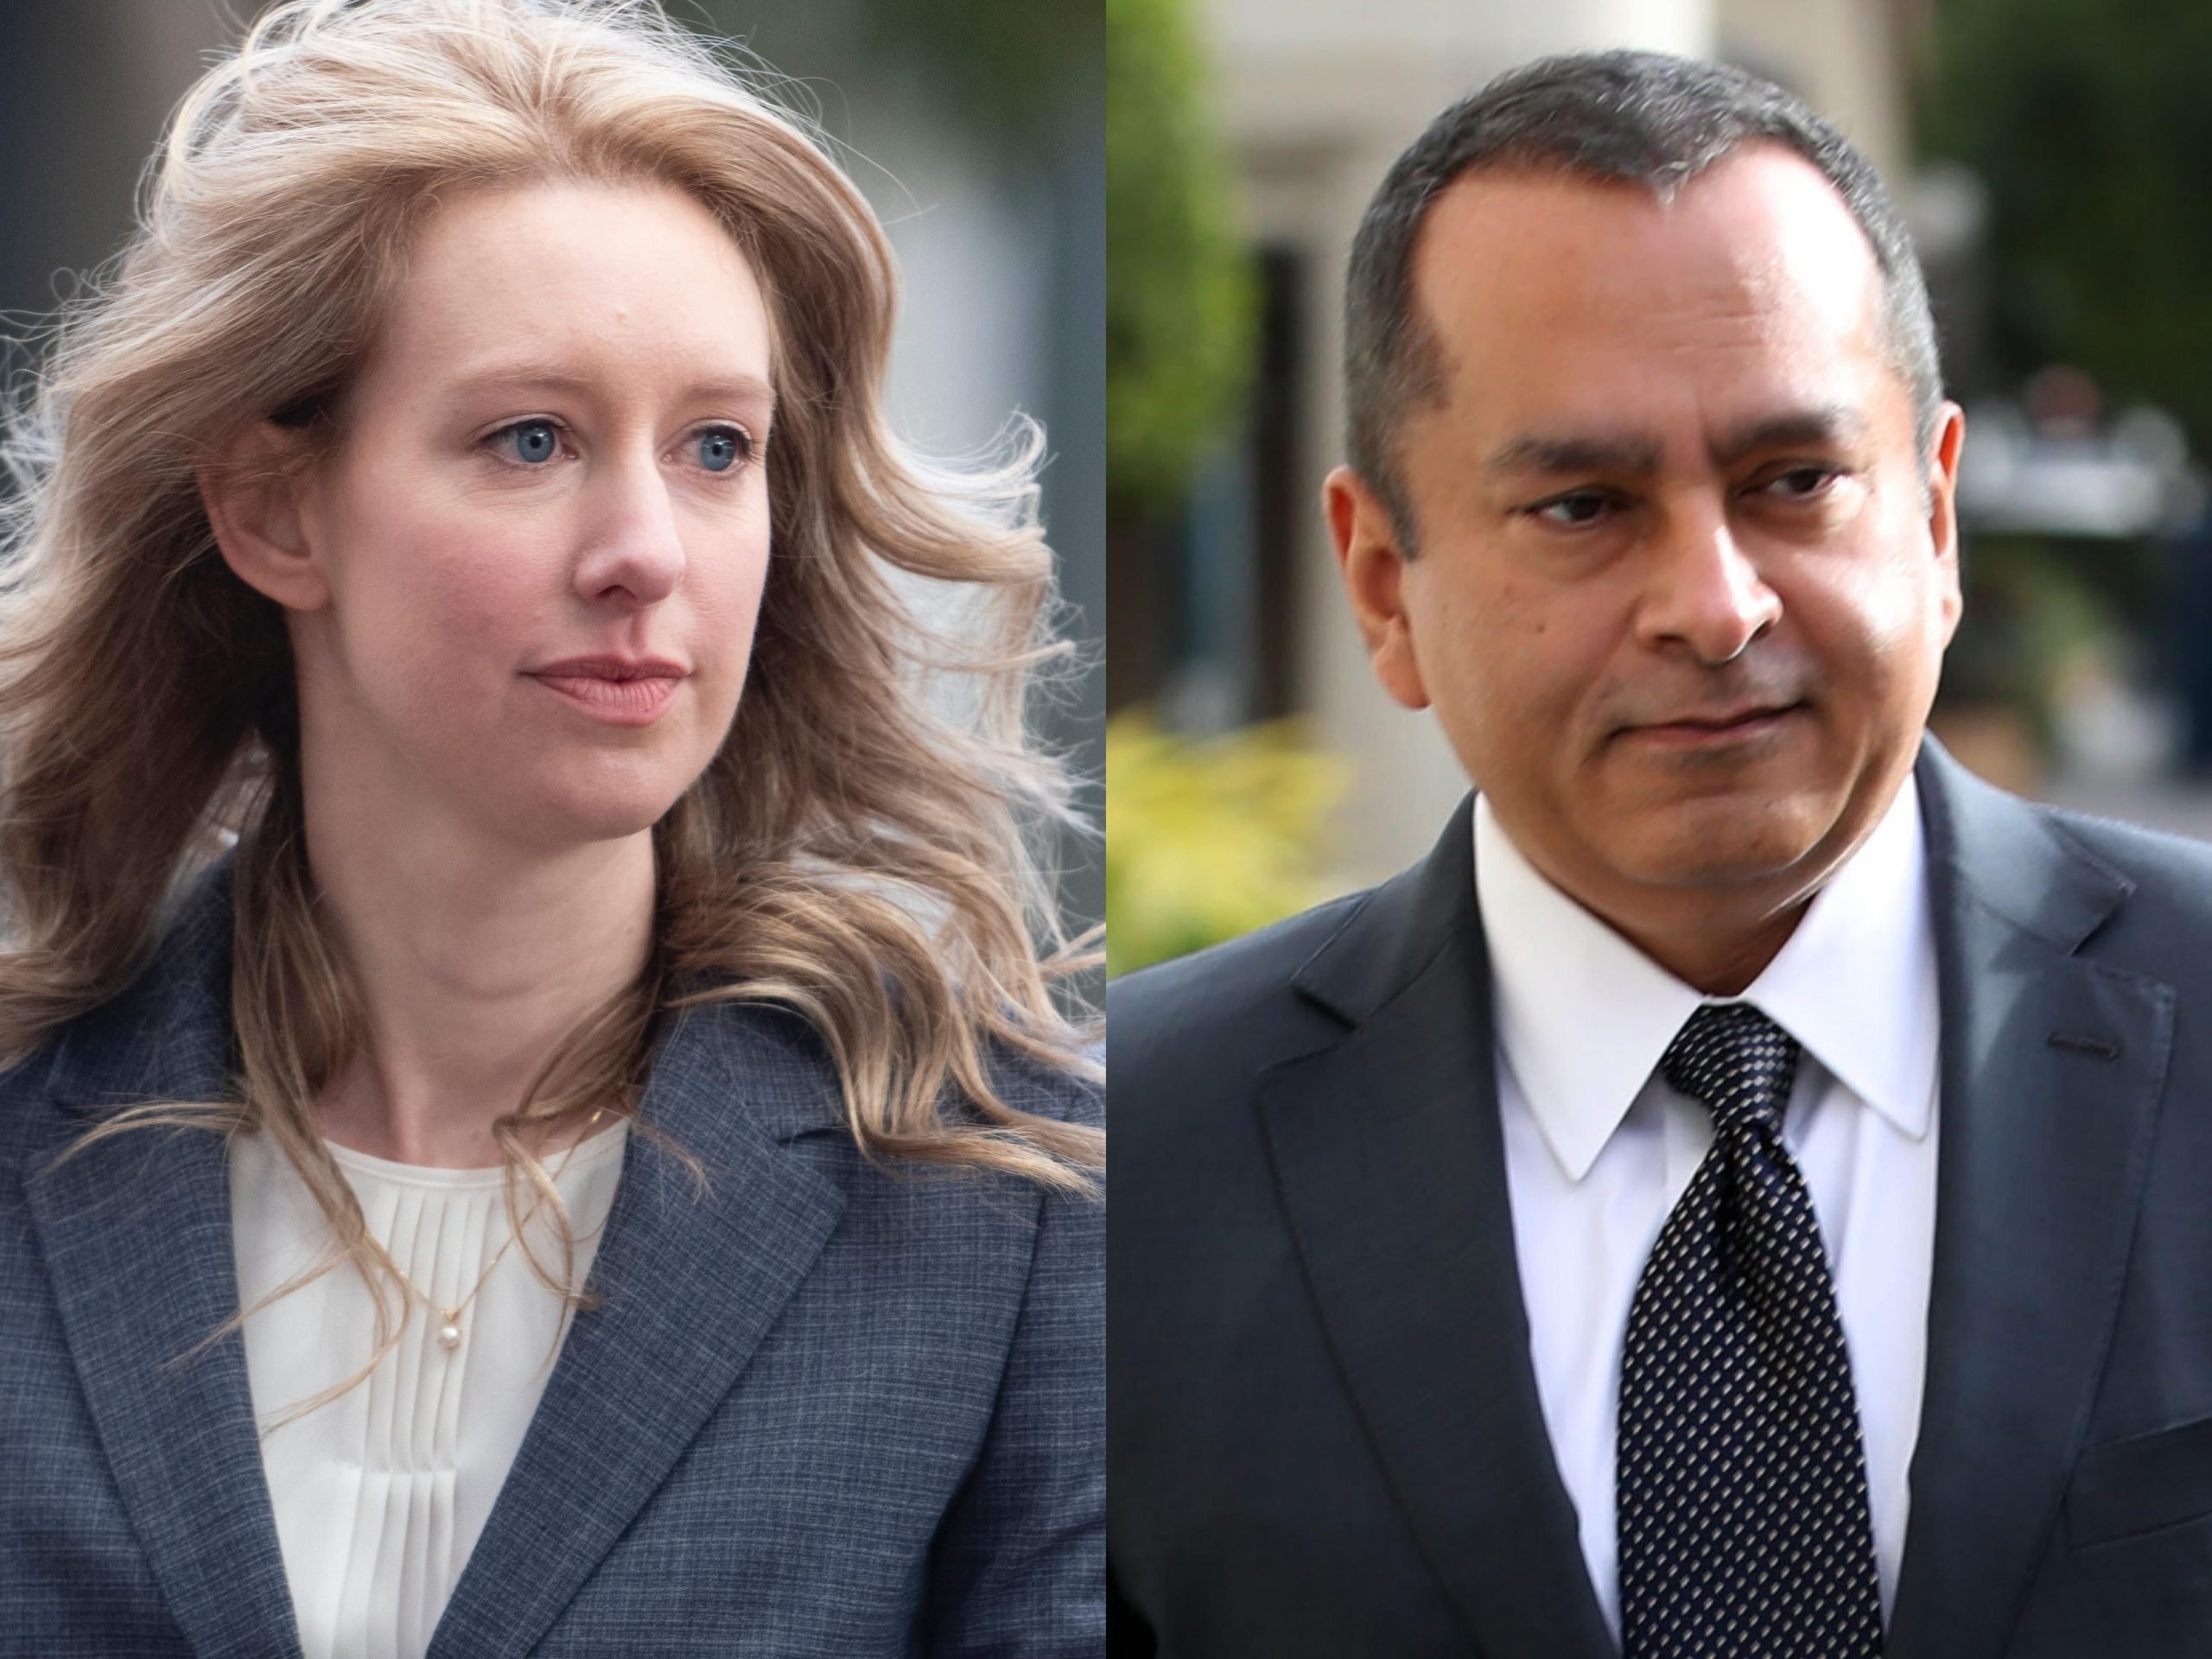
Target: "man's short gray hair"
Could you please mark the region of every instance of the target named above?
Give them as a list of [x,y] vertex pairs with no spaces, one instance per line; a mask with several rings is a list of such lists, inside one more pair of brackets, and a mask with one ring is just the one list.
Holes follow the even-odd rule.
[[1793,93],[1740,69],[1649,52],[1627,50],[1548,57],[1510,72],[1443,111],[1393,165],[1365,211],[1351,253],[1344,306],[1348,460],[1388,508],[1403,551],[1414,550],[1414,524],[1395,461],[1396,429],[1409,406],[1440,404],[1445,393],[1443,353],[1413,294],[1412,254],[1427,208],[1448,185],[1478,169],[1547,169],[1595,182],[1643,185],[1664,200],[1746,142],[1773,142],[1803,157],[1828,180],[1868,239],[1883,279],[1883,318],[1889,356],[1913,401],[1916,448],[1924,459],[1932,446],[1942,391],[1936,331],[1922,271],[1904,220],[1872,164],[1843,136]]

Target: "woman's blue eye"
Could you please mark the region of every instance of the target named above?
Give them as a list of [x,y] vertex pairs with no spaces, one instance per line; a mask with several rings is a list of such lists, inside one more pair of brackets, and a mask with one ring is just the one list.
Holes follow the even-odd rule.
[[698,459],[707,470],[718,473],[726,471],[745,458],[747,442],[743,434],[732,428],[714,428],[698,434]]
[[518,423],[500,434],[517,459],[531,464],[539,464],[551,460],[557,453],[559,443],[557,430],[550,422],[531,421]]

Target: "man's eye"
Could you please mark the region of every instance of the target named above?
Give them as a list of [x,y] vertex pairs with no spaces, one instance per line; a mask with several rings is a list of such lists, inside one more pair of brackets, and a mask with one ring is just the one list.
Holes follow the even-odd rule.
[[539,419],[517,423],[492,435],[492,441],[504,457],[534,466],[553,460],[560,450],[559,430],[553,423]]
[[1557,527],[1580,528],[1597,522],[1612,508],[1611,498],[1597,491],[1577,491],[1560,495],[1535,505],[1528,511],[1541,521]]
[[1820,494],[1840,475],[1836,469],[1823,466],[1807,465],[1791,467],[1770,478],[1760,488],[1760,493],[1782,499],[1808,499]]

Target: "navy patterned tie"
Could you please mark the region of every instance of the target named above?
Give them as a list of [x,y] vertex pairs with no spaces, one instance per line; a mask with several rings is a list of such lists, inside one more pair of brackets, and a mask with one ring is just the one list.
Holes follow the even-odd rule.
[[1808,1190],[1780,1135],[1799,1051],[1789,1035],[1748,1004],[1704,1004],[1685,1025],[1660,1063],[1668,1083],[1711,1109],[1716,1140],[1663,1228],[1639,1281],[1627,1332],[1619,1398],[1617,1506],[1622,1631],[1624,1659],[1872,1659],[1884,1640],[1865,1464],[1848,1360],[1826,1257]]

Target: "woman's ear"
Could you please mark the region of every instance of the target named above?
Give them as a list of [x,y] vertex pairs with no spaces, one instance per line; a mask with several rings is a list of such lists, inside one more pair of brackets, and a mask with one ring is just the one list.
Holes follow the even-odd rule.
[[264,419],[246,428],[196,474],[200,492],[221,555],[232,571],[249,586],[290,611],[314,611],[329,604],[330,585],[307,528],[308,516],[302,509],[309,474],[299,453],[299,435]]

